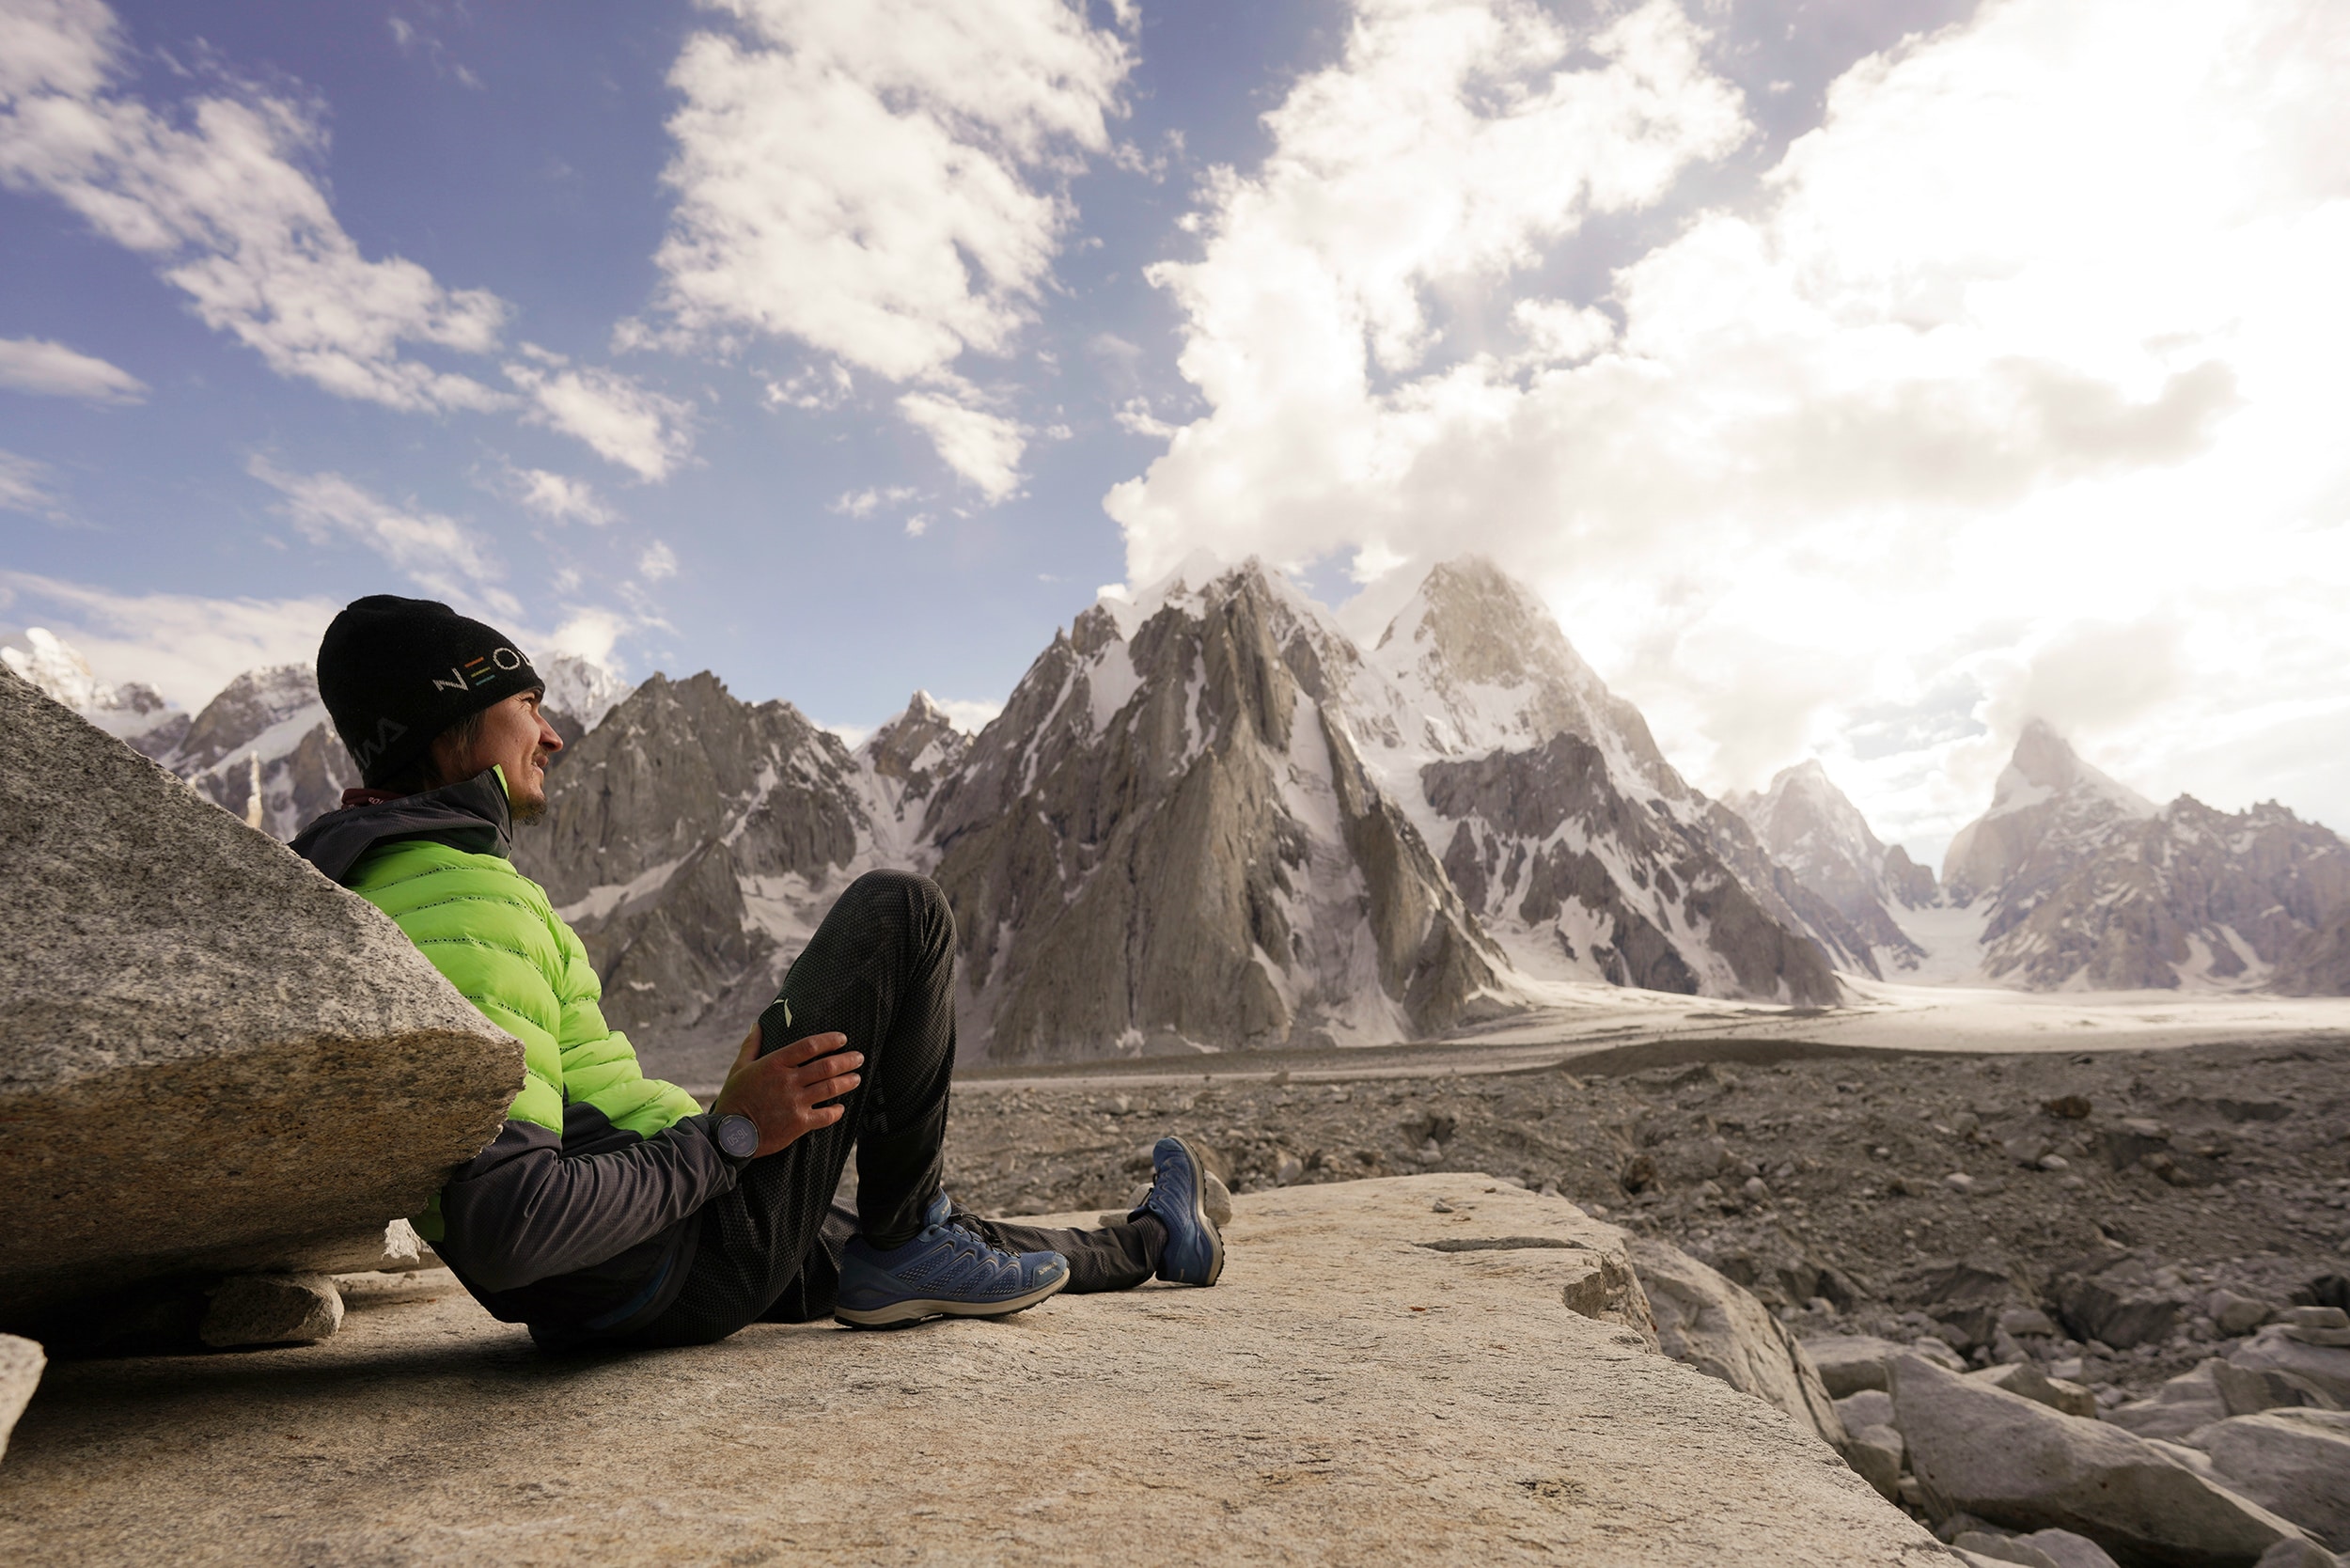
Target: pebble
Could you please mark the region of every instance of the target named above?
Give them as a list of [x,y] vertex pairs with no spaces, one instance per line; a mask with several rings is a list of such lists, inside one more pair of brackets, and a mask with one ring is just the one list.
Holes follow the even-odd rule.
[[1975,1178],[1965,1172],[1951,1172],[1943,1178],[1944,1184],[1955,1192],[1963,1196],[1972,1194],[1976,1187]]

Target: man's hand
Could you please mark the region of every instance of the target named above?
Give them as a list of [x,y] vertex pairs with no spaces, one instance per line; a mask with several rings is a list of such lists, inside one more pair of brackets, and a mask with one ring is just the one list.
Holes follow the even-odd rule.
[[714,1115],[739,1114],[748,1117],[760,1130],[757,1157],[777,1152],[807,1134],[836,1122],[845,1114],[845,1107],[832,1102],[854,1089],[862,1079],[854,1070],[863,1063],[862,1054],[841,1050],[848,1037],[837,1032],[807,1036],[764,1057],[758,1056],[762,1037],[756,1024],[745,1040],[712,1110]]

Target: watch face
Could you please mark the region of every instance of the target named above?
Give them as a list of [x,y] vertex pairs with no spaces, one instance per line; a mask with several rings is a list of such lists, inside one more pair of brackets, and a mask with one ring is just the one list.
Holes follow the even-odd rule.
[[729,1115],[719,1119],[716,1128],[717,1140],[723,1152],[734,1157],[748,1158],[756,1152],[759,1137],[757,1126],[749,1118],[738,1115]]

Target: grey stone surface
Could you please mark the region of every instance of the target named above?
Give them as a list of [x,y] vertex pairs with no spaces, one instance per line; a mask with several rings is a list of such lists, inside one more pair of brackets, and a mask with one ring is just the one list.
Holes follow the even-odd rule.
[[1895,1357],[1907,1354],[1920,1355],[1952,1371],[1963,1371],[1966,1363],[1940,1341],[1928,1339],[1911,1346],[1877,1337],[1862,1335],[1825,1335],[1804,1339],[1803,1347],[1831,1397],[1841,1399],[1865,1389],[1889,1388],[1888,1366]]
[[1893,1362],[1893,1396],[1913,1470],[1935,1516],[1963,1510],[2013,1529],[2066,1529],[2087,1536],[2113,1554],[2153,1563],[2190,1565],[2249,1562],[2275,1541],[2301,1537],[2299,1527],[2199,1476],[2145,1441],[2104,1424],[2072,1419],[2032,1401],[1954,1375],[1914,1356]]
[[214,1293],[198,1332],[204,1343],[215,1348],[316,1342],[333,1336],[344,1322],[344,1305],[331,1278],[316,1274],[270,1274],[235,1277],[223,1282]]
[[1563,1309],[1549,1268],[1569,1250],[1434,1252],[1419,1244],[1443,1234],[1540,1235],[1605,1250],[1617,1237],[1563,1202],[1512,1190],[1480,1195],[1465,1219],[1430,1212],[1461,1180],[1453,1176],[1297,1187],[1238,1197],[1220,1285],[1058,1298],[1007,1321],[942,1323],[891,1335],[760,1324],[720,1344],[636,1356],[548,1357],[463,1296],[357,1313],[326,1343],[268,1354],[70,1363],[30,1412],[0,1479],[0,1560],[29,1562],[321,1563],[1088,1563],[1122,1559],[1237,1564],[1555,1561],[1663,1568],[1702,1563],[1935,1568],[1947,1551],[1780,1412],[1653,1352],[1636,1333]]
[[2309,1542],[2280,1542],[2264,1553],[2257,1561],[2256,1568],[2338,1568],[2341,1560],[2334,1554]]
[[2059,1568],[2119,1568],[2112,1557],[2094,1542],[2076,1532],[2058,1529],[2049,1529],[2016,1536],[2015,1543],[2037,1550]]
[[364,1272],[336,1275],[331,1278],[347,1312],[415,1301],[428,1301],[457,1293],[463,1289],[450,1270],[442,1266],[394,1272]]
[[1830,1446],[1841,1452],[1847,1435],[1820,1373],[1804,1346],[1753,1295],[1701,1262],[1653,1237],[1632,1236],[1627,1245],[1656,1323],[1658,1340],[1665,1353],[1787,1412]]
[[1855,1470],[1888,1500],[1897,1500],[1905,1446],[1897,1429],[1888,1422],[1862,1426],[1847,1426],[1847,1440],[1843,1452]]
[[2072,1416],[2094,1419],[2099,1415],[2094,1393],[2085,1386],[2066,1380],[2052,1379],[2029,1361],[1992,1367],[1967,1374],[1972,1379],[2042,1403]]
[[15,1336],[0,1335],[0,1457],[4,1457],[8,1438],[39,1383],[45,1364],[45,1356],[39,1343]]
[[2350,1547],[2350,1415],[2296,1411],[2232,1418],[2201,1430],[2195,1438],[2233,1489],[2310,1530],[2331,1548]]
[[2226,1358],[2230,1365],[2241,1371],[2274,1371],[2286,1373],[2323,1392],[2339,1407],[2350,1405],[2350,1348],[2310,1343],[2289,1325],[2271,1324]]
[[1890,1394],[1880,1388],[1867,1388],[1835,1401],[1837,1412],[1848,1430],[1877,1425],[1888,1425],[1894,1422],[1894,1411]]
[[9,1224],[0,1230],[0,1326],[25,1326],[65,1299],[170,1272],[248,1268],[293,1242],[348,1234],[419,1210],[446,1175],[493,1137],[522,1077],[521,1045],[486,1023],[382,914],[70,712],[9,675],[0,678],[0,1189],[10,1193]]
[[1997,1562],[2020,1564],[2027,1568],[2061,1568],[2055,1559],[2025,1542],[2022,1537],[1997,1535],[1979,1530],[1969,1530],[1958,1534],[1951,1543],[1954,1548],[1975,1559]]
[[2218,1365],[2215,1357],[2164,1382],[2152,1398],[2122,1404],[2105,1414],[2105,1419],[2140,1436],[2166,1439],[2182,1437],[2230,1414],[2214,1375]]

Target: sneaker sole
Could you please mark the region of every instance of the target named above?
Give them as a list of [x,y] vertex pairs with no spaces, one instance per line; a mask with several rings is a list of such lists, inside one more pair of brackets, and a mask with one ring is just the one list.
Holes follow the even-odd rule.
[[835,1319],[854,1327],[881,1327],[902,1326],[938,1317],[987,1318],[1011,1315],[1040,1303],[1063,1290],[1070,1280],[1066,1271],[1060,1277],[1024,1294],[996,1302],[981,1303],[954,1300],[916,1298],[893,1303],[879,1308],[860,1309],[836,1306]]
[[1217,1283],[1226,1257],[1219,1231],[1205,1214],[1204,1203],[1207,1168],[1196,1150],[1185,1140],[1177,1136],[1175,1139],[1192,1165],[1194,1189],[1190,1204],[1194,1222],[1210,1242],[1211,1257],[1206,1278],[1198,1283],[1204,1288]]

